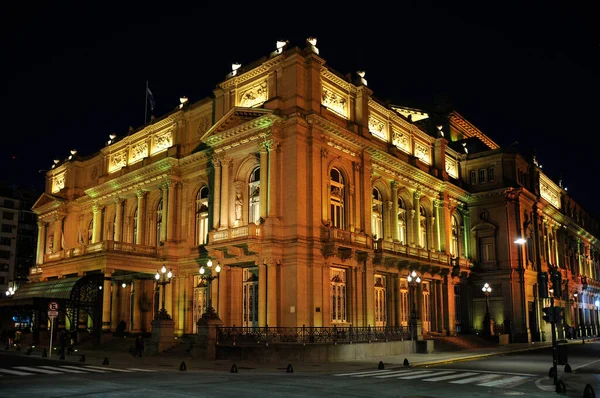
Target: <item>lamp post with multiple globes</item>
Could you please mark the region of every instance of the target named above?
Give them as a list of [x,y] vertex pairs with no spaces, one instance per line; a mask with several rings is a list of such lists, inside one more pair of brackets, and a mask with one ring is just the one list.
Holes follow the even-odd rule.
[[159,271],[156,272],[155,277],[157,285],[162,286],[162,307],[158,313],[156,319],[168,320],[171,319],[165,308],[166,285],[170,284],[173,274],[171,270],[167,271],[166,266],[165,268],[164,264],[159,273]]
[[491,335],[493,330],[491,318],[489,310],[489,296],[491,293],[492,289],[490,285],[486,282],[482,288],[482,290],[485,296],[486,310],[486,312],[484,318],[484,330],[486,334]]
[[417,306],[417,286],[421,281],[420,275],[413,269],[407,277],[408,282],[412,292],[412,306],[410,323],[411,327],[411,334],[413,340],[418,340],[422,339],[421,332],[421,322],[418,315]]
[[221,271],[221,267],[219,263],[213,268],[212,260],[209,259],[206,265],[206,268],[203,266],[200,267],[199,272],[202,280],[206,281],[207,285],[207,294],[206,309],[203,317],[208,318],[218,318],[218,315],[216,311],[212,306],[212,296],[211,287],[213,279],[218,279]]

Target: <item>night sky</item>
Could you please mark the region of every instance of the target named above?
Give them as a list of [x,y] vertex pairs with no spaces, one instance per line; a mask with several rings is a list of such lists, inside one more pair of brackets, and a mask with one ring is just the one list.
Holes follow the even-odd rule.
[[184,94],[193,102],[207,97],[231,69],[231,62],[246,64],[272,52],[279,38],[304,48],[307,36],[317,36],[320,53],[330,67],[344,74],[364,69],[368,83],[377,98],[411,106],[430,105],[438,98],[446,98],[453,107],[501,146],[516,145],[524,154],[534,149],[545,173],[557,182],[561,175],[570,194],[593,214],[600,213],[595,197],[600,128],[595,124],[600,104],[600,39],[593,2],[576,9],[577,2],[497,2],[498,9],[486,1],[464,5],[441,6],[430,2],[394,2],[395,6],[372,7],[369,1],[358,7],[346,3],[337,9],[306,1],[284,7],[268,3],[249,9],[228,2],[225,8],[181,2],[131,5],[106,2],[42,2],[4,1],[0,7],[0,39],[2,54],[2,82],[0,89],[3,142],[1,156],[5,180],[16,179],[20,185],[43,185],[43,171],[50,167],[55,157],[66,158],[72,148],[87,156],[102,148],[110,133],[126,136],[129,126],[140,127],[144,120],[146,80],[156,99],[157,117],[174,109]]

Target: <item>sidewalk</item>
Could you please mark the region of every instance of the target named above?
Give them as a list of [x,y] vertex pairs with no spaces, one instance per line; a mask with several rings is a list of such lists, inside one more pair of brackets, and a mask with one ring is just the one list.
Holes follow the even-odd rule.
[[[385,367],[404,366],[405,358],[411,367],[420,367],[466,360],[470,360],[492,356],[547,348],[551,346],[551,342],[536,342],[534,343],[517,343],[479,349],[450,352],[438,352],[427,354],[411,354],[364,359],[340,362],[267,362],[252,360],[221,360],[209,361],[187,356],[154,355],[135,357],[129,352],[113,351],[106,351],[95,349],[82,349],[69,356],[66,356],[64,361],[73,362],[80,362],[83,356],[87,365],[102,365],[107,358],[109,367],[121,368],[126,367],[179,370],[183,361],[187,371],[197,370],[230,371],[234,363],[239,371],[261,370],[266,371],[286,371],[288,365],[292,365],[294,372],[318,372],[356,370],[372,368],[376,370],[381,360]],[[7,351],[3,350],[0,353],[7,355],[26,355],[27,347],[23,347],[22,351],[18,352],[13,348]],[[47,347],[36,346],[30,356],[41,357],[42,353]],[[59,359],[58,351],[54,349],[50,359],[63,362]],[[582,340],[568,340],[568,344],[581,344]]]

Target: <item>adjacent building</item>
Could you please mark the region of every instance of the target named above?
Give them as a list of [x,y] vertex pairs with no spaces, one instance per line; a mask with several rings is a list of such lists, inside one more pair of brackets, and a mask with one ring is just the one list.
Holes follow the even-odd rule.
[[[182,101],[180,108],[127,135],[114,136],[97,153],[85,158],[76,153],[58,161],[46,175],[46,191],[33,206],[38,222],[37,262],[30,270],[31,283],[18,290],[13,302],[31,309],[40,328],[47,326],[47,301],[60,302],[59,325],[68,329],[114,331],[121,320],[132,333],[149,331],[162,306],[174,320],[176,335],[196,333],[196,321],[213,306],[225,326],[247,327],[406,326],[416,317],[421,321],[423,334],[453,334],[482,329],[487,307],[496,332],[510,333],[514,341],[542,340],[550,329],[540,316],[549,299],[539,297],[540,273],[554,269],[562,274],[563,291],[556,304],[565,308],[566,322],[587,334],[598,334],[598,221],[579,207],[561,186],[543,174],[535,159],[501,147],[457,112],[417,109],[377,99],[361,70],[353,76],[338,73],[323,60],[312,38],[303,49],[280,43],[273,53],[249,65],[236,65],[208,98],[192,103]],[[209,284],[199,270],[210,262],[221,273]],[[163,266],[173,274],[169,284],[155,284]],[[480,289],[486,282],[492,289],[487,298]]]

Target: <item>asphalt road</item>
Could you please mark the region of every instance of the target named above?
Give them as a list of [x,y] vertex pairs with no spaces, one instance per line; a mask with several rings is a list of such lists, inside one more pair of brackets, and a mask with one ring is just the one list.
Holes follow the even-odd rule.
[[[229,369],[180,371],[172,368],[148,368],[122,367],[52,360],[36,357],[0,355],[0,397],[20,396],[29,398],[42,397],[218,397],[413,397],[493,397],[508,396],[541,397],[556,396],[547,373],[552,363],[550,350],[538,350],[524,353],[490,357],[478,360],[457,362],[436,366],[410,368],[398,367],[386,367],[382,370],[362,367],[350,370],[346,367],[338,372],[287,373],[285,368],[261,369],[238,369],[238,373],[230,373]],[[600,344],[569,345],[569,363],[575,372],[565,375],[563,366],[559,366],[559,377],[567,382],[567,396],[581,397],[586,383],[593,383],[595,390],[600,393]]]

